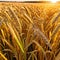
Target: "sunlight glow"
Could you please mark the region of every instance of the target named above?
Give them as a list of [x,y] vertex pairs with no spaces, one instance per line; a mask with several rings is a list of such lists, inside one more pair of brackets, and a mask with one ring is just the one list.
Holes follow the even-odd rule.
[[56,0],[51,0],[52,3],[56,3],[58,1]]

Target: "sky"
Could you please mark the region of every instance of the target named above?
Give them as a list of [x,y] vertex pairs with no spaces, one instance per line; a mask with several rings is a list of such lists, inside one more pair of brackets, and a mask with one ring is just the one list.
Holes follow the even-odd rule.
[[[0,0],[1,1],[37,1],[35,0]],[[36,0],[38,1],[40,0]]]

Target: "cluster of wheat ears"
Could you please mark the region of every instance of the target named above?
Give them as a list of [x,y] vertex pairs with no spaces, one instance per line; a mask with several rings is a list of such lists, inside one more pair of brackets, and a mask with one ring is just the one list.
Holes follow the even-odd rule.
[[[59,42],[60,38],[60,19],[59,15],[60,17],[60,12],[58,11],[57,10],[57,9],[52,12],[51,11],[53,10],[46,9],[42,7],[31,5],[25,4],[24,6],[23,3],[20,7],[20,5],[10,4],[11,5],[7,4],[1,4],[0,7],[0,60],[55,60],[55,59],[58,54],[60,50],[60,40]],[[49,11],[46,11],[47,10]]]

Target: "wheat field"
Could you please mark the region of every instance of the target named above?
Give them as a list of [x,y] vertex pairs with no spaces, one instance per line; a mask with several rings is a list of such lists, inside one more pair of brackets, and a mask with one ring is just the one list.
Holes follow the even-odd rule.
[[60,4],[58,3],[59,4],[45,3],[27,3],[11,2],[0,2],[0,60],[60,60]]

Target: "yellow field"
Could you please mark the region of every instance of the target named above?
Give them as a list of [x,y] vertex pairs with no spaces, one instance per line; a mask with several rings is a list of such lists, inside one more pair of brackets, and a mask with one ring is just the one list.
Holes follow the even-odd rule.
[[60,4],[58,3],[26,3],[10,2],[0,2],[0,60],[59,60],[60,58]]

